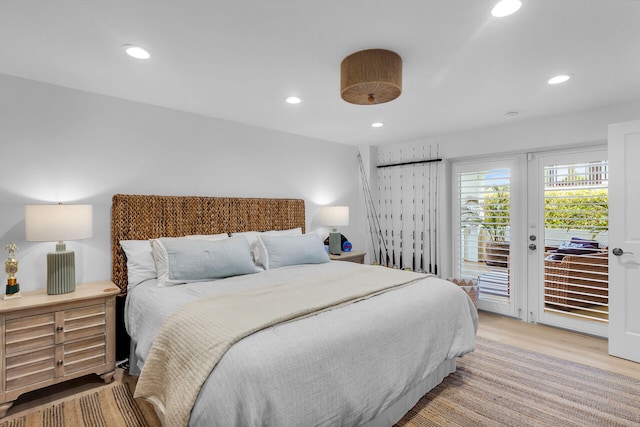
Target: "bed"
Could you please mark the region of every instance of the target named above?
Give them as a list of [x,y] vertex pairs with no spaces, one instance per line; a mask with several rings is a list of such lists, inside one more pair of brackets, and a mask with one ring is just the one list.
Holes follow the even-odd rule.
[[[112,279],[126,297],[125,319],[131,340],[130,373],[140,376],[135,394],[152,402],[165,425],[215,426],[242,425],[345,425],[392,426],[424,395],[455,369],[456,359],[473,350],[477,321],[476,309],[466,294],[454,284],[431,276],[354,263],[322,260],[313,238],[324,252],[321,240],[312,233],[306,233],[304,200],[175,196],[114,195],[112,201]],[[243,264],[239,274],[230,273],[206,282],[200,277],[182,284],[168,283],[172,275],[149,266],[149,238],[172,260],[201,247],[212,248],[220,257],[233,256],[222,264]],[[243,323],[257,313],[279,310],[281,304],[294,314],[237,336],[213,359],[208,352],[217,347],[201,334],[222,334],[213,327],[225,311],[248,313],[238,317]],[[306,312],[291,308],[299,297],[314,306]],[[246,247],[250,249],[254,272],[244,272]],[[248,242],[258,230],[263,254]],[[314,307],[335,294],[344,294],[339,300]],[[294,299],[284,292],[306,286]],[[267,299],[254,301],[254,294],[267,294]],[[377,286],[376,292],[360,293],[362,289]],[[148,271],[132,262],[143,259]],[[131,244],[144,251],[144,257],[131,248]],[[199,270],[185,268],[183,275]],[[206,316],[194,317],[200,311]]]

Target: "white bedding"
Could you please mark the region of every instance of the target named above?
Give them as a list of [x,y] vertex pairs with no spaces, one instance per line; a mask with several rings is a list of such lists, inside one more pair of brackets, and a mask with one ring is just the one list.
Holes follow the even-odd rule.
[[[191,426],[269,425],[278,426],[337,425],[361,425],[373,419],[422,381],[445,360],[454,358],[473,350],[477,319],[475,308],[465,293],[453,284],[436,278],[426,278],[418,283],[363,301],[296,321],[278,325],[253,334],[234,345],[222,358],[206,382],[195,404],[190,421]],[[134,345],[132,373],[141,367],[163,320],[177,307],[201,296],[255,288],[304,276],[347,271],[360,268],[382,268],[343,262],[324,264],[284,267],[250,275],[164,288],[155,287],[155,281],[147,281],[130,290],[127,302],[127,327]]]

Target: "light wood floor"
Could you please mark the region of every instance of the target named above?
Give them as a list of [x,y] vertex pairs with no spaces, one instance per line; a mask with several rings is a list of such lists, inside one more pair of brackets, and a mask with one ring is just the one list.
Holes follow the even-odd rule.
[[[55,401],[66,399],[72,396],[97,391],[100,387],[104,386],[104,382],[96,375],[88,375],[83,377],[74,379],[38,390],[33,391],[22,395],[15,401],[13,406],[8,411],[7,416],[22,415],[37,407],[50,404]],[[117,368],[114,377],[114,381],[127,384],[136,380],[127,374],[121,369]],[[133,385],[129,387],[133,390]]]
[[[602,339],[579,334],[545,326],[530,324],[513,319],[487,313],[481,311],[478,336],[512,345],[614,372],[634,378],[640,379],[640,364],[609,356],[607,352],[607,341]],[[26,412],[35,407],[76,394],[99,388],[103,385],[97,376],[89,376],[53,386],[21,396],[8,412],[9,416]],[[130,376],[119,369],[116,374],[115,381],[129,382],[134,381]]]
[[640,364],[608,355],[608,341],[604,339],[588,336],[542,325],[532,324],[509,318],[480,311],[480,321],[477,335],[485,338],[549,355],[628,376],[633,378],[640,379]]

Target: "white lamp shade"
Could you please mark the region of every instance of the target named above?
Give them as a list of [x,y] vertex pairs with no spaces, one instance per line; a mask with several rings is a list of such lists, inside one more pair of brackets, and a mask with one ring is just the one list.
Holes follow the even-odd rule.
[[27,241],[52,241],[78,240],[92,237],[93,232],[92,215],[92,205],[68,205],[59,204],[55,205],[25,205],[25,228]]
[[325,206],[321,208],[320,219],[321,225],[328,226],[336,227],[341,226],[349,226],[349,206]]

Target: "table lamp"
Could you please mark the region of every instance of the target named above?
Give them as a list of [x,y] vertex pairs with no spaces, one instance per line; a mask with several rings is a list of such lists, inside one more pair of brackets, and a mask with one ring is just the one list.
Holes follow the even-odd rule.
[[329,253],[333,255],[340,255],[342,247],[341,234],[337,229],[338,226],[349,226],[349,207],[345,206],[325,206],[321,208],[320,219],[321,225],[333,227],[333,229],[329,235]]
[[75,253],[71,250],[66,250],[65,240],[78,240],[92,237],[92,205],[68,205],[59,204],[55,205],[25,205],[25,228],[27,241],[56,242],[56,251],[47,254],[47,291],[49,295],[63,294],[75,291]]

